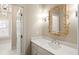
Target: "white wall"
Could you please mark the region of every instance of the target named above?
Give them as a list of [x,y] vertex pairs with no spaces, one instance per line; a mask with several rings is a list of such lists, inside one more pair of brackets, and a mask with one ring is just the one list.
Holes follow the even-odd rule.
[[24,23],[25,21],[24,26],[24,32],[25,30],[24,36],[26,40],[23,41],[27,43],[25,45],[27,54],[29,54],[30,50],[29,47],[30,49],[30,41],[32,36],[38,35],[42,32],[40,32],[41,30],[40,26],[42,25],[38,23],[41,23],[40,19],[41,20],[38,16],[39,13],[41,12],[40,7],[39,5],[26,5],[24,11]]
[[12,24],[12,34],[11,32],[12,38],[11,36],[12,42],[12,49],[16,49],[16,38],[17,40],[16,35],[16,17],[17,13],[16,15],[17,9],[17,7],[13,5],[12,6],[12,22],[11,20]]

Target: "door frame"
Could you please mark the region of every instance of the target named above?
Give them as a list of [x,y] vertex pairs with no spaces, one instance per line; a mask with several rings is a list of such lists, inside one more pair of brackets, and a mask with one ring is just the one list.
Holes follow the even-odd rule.
[[[18,7],[21,7],[23,10],[23,15],[22,13],[23,17],[22,15],[23,25],[23,32],[22,33],[23,37],[21,41],[21,46],[22,48],[24,37],[24,7],[18,5],[16,4],[13,5],[12,3],[12,6],[20,8]],[[16,40],[15,45],[14,43],[15,48],[14,49],[12,44],[12,50],[15,50],[17,53],[17,38],[14,40]],[[21,47],[21,54],[23,54],[22,49]],[[14,17],[16,18],[15,23],[17,19],[17,17]],[[16,38],[17,36],[17,35],[16,33]],[[17,31],[15,32],[17,33]],[[11,40],[13,41],[13,39]],[[13,44],[13,42],[11,43]],[[17,14],[17,13],[16,12],[16,14]],[[13,16],[13,15],[12,14],[12,16]],[[17,24],[16,23],[16,25],[17,25]],[[15,27],[16,27],[16,26],[15,25]],[[12,28],[13,28],[13,27],[12,26]],[[13,35],[12,34],[12,36],[13,36]]]
[[[22,39],[20,35],[21,45],[21,47],[20,45],[21,49],[21,53],[19,54],[23,54],[22,50],[23,46],[22,48],[23,44],[24,34],[24,16],[23,15],[24,11],[24,7],[18,6],[16,7],[20,8],[19,7],[23,9],[22,14],[21,18],[22,17],[22,19],[21,19],[23,24],[22,24],[21,28],[22,26],[21,35],[23,36]],[[16,40],[16,46],[17,44],[17,38]],[[17,50],[17,45],[16,48]],[[16,18],[16,20],[17,20],[17,19]],[[17,25],[17,24],[16,23],[16,25]],[[17,28],[16,29],[17,31]],[[17,32],[16,33],[17,35]]]

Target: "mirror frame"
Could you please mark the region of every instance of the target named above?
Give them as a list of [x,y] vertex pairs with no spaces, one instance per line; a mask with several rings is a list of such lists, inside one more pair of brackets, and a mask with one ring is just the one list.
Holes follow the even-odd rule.
[[[66,36],[69,32],[69,22],[68,24],[69,20],[69,16],[67,6],[66,4],[61,4],[63,5],[58,5],[53,8],[52,7],[49,11],[49,33],[57,36]],[[59,11],[63,11],[64,15],[62,18],[63,20],[63,26],[64,24],[63,31],[61,32],[52,32],[52,22],[51,15],[52,17],[51,12],[56,12],[57,9],[57,13]]]

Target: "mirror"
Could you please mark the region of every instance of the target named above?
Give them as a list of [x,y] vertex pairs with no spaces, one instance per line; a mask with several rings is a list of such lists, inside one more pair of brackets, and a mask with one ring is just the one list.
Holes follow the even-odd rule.
[[67,21],[68,21],[67,8],[66,10],[67,6],[65,5],[57,5],[59,6],[55,6],[55,7],[50,9],[49,12],[49,33],[60,36],[61,35],[62,36],[63,35],[67,35],[69,31],[69,25]]

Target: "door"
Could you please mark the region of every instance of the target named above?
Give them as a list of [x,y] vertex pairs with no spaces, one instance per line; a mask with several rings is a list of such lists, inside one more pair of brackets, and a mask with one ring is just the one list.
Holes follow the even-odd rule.
[[23,8],[22,7],[18,7],[17,14],[16,27],[17,39],[16,44],[17,42],[17,54],[22,54],[22,46],[23,34]]

